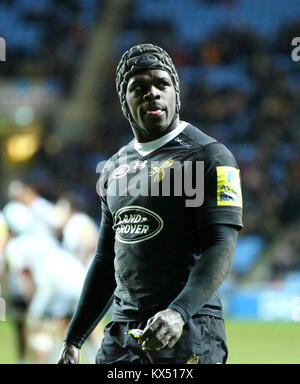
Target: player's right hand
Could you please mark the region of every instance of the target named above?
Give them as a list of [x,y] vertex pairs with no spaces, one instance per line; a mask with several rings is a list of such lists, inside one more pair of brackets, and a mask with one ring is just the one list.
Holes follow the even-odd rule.
[[64,342],[63,347],[61,351],[58,359],[57,364],[79,364],[80,356],[80,349],[75,346],[71,344],[68,344]]

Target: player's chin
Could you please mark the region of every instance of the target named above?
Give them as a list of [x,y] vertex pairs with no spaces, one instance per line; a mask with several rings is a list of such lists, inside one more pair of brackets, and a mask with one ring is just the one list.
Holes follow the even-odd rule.
[[168,123],[167,119],[150,119],[152,120],[147,120],[143,122],[144,128],[149,132],[164,132],[168,127]]

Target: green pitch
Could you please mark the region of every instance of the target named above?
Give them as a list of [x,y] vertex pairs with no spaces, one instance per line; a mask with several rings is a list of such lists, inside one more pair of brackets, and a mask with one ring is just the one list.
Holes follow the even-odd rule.
[[227,320],[226,323],[227,338],[229,351],[228,364],[300,364],[300,322],[285,323],[277,322],[251,322],[231,321]]
[[[229,352],[228,364],[261,364],[265,363],[276,364],[300,364],[300,323],[272,323],[268,322],[264,323],[226,320],[226,327]],[[0,363],[16,363],[17,360],[14,339],[14,330],[12,324],[8,322],[0,322]]]
[[16,363],[17,359],[17,358],[14,339],[14,329],[11,323],[7,321],[3,322],[4,321],[0,321],[0,364],[5,364]]

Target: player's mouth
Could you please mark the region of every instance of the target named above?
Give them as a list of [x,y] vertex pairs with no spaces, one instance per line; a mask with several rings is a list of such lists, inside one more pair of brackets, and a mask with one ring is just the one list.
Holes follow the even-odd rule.
[[147,116],[152,117],[158,117],[162,116],[165,112],[165,109],[163,107],[159,106],[151,106],[147,108],[145,112]]
[[160,109],[156,110],[149,110],[145,113],[148,115],[153,116],[159,116],[164,113],[164,111]]

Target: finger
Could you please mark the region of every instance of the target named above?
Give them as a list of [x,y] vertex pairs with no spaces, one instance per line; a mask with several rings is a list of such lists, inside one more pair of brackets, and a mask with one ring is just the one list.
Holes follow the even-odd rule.
[[72,349],[65,351],[64,358],[65,364],[77,364],[79,357],[79,355],[76,350]]
[[161,320],[156,320],[154,321],[145,327],[142,334],[139,339],[139,343],[142,343],[148,338],[161,326],[162,322]]
[[67,364],[73,364],[75,363],[75,359],[73,355],[74,354],[66,353],[64,356],[64,363]]
[[173,348],[176,343],[177,343],[178,339],[174,337],[169,341],[167,348],[168,346],[169,349]]
[[162,326],[154,333],[154,337],[159,341],[162,343],[164,342],[162,340],[165,338],[169,331],[169,329],[163,326]]
[[162,347],[156,350],[159,351],[165,351],[170,349],[169,346],[168,342],[167,344]]
[[158,350],[162,350],[167,349],[168,345],[170,341],[173,337],[171,334],[166,334],[164,338],[160,340],[160,341],[162,345],[161,346],[156,349]]
[[58,364],[75,364],[73,363],[74,359],[68,355],[65,354],[59,359]]
[[147,322],[146,326],[150,325],[150,323],[152,323],[154,319],[154,317],[150,317]]
[[175,339],[173,343],[172,340],[173,342],[173,338],[171,338],[168,343],[167,343],[161,348],[156,350],[163,351],[168,350],[172,348],[173,348],[176,343],[176,341]]

